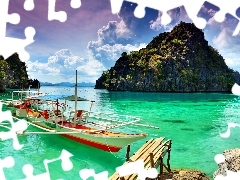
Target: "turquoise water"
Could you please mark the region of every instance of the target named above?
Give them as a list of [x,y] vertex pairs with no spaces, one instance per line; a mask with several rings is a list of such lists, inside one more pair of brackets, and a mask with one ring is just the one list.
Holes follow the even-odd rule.
[[[232,94],[216,93],[196,93],[192,94],[172,93],[149,93],[127,92],[109,92],[105,90],[96,90],[91,87],[89,88],[78,88],[78,95],[91,100],[95,100],[92,111],[97,111],[114,112],[120,114],[126,114],[140,117],[144,121],[152,125],[159,126],[161,129],[153,129],[141,127],[134,128],[130,126],[127,130],[130,128],[136,132],[144,132],[148,134],[147,138],[131,144],[131,154],[139,149],[145,141],[151,138],[164,137],[167,139],[172,139],[171,164],[171,168],[189,168],[198,169],[204,172],[210,177],[217,168],[217,165],[214,160],[215,155],[221,153],[226,149],[240,147],[240,128],[235,128],[231,130],[231,136],[225,139],[220,137],[220,133],[226,132],[228,122],[240,123],[240,99]],[[44,159],[53,159],[59,157],[63,148],[74,155],[70,158],[74,166],[72,170],[67,172],[63,171],[61,167],[61,161],[57,161],[48,165],[50,173],[51,179],[80,179],[79,175],[79,171],[85,168],[94,169],[96,173],[108,170],[109,176],[115,172],[115,168],[123,164],[125,160],[126,147],[116,153],[109,153],[74,142],[58,135],[31,135],[27,136],[19,136],[19,142],[25,145],[22,149],[17,151],[13,149],[12,140],[1,141],[0,146],[0,158],[3,159],[8,156],[13,156],[16,162],[12,168],[4,168],[6,179],[23,179],[25,176],[22,171],[22,166],[29,163],[33,165],[35,175],[47,173],[43,163]],[[72,95],[75,88],[57,87],[41,87],[41,91],[53,94],[65,94]],[[89,102],[80,102],[77,107],[87,110],[91,107]],[[32,131],[40,131],[33,127],[28,128]],[[0,99],[8,97],[5,94],[1,94]]]

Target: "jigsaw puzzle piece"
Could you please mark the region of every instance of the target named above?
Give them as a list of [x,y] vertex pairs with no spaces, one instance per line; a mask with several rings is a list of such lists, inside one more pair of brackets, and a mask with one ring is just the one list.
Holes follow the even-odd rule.
[[1,0],[0,3],[0,18],[1,16],[0,23],[0,39],[5,37],[6,33],[6,26],[8,22],[12,24],[18,24],[20,22],[20,18],[19,14],[15,13],[11,14],[8,14],[9,2],[9,0]]
[[240,32],[240,22],[239,22],[235,29],[233,33],[233,36],[237,36]]
[[139,180],[146,180],[144,179],[149,178],[153,179],[157,177],[158,175],[158,170],[157,172],[156,168],[151,168],[146,170],[144,167],[144,163],[142,159],[136,160],[138,161],[128,163],[116,168],[116,170],[118,173],[120,177],[127,176],[132,174],[137,173],[138,177]]
[[64,171],[70,171],[73,167],[73,165],[70,159],[73,155],[67,151],[63,149],[60,156],[57,158],[49,160],[44,160],[44,162],[43,163],[46,170],[46,172],[41,174],[35,175],[33,174],[34,170],[33,166],[31,164],[27,164],[23,166],[22,170],[26,178],[21,180],[51,180],[50,175],[50,173],[48,165],[51,163],[61,160],[62,162],[61,166]]
[[25,0],[24,5],[24,9],[28,11],[29,11],[33,10],[35,6],[34,1],[35,0]]
[[66,12],[62,11],[56,12],[55,10],[56,0],[48,0],[48,20],[50,21],[55,20],[59,20],[61,22],[65,22],[67,20],[67,16]]
[[189,1],[186,3],[184,5],[185,8],[188,16],[190,18],[197,28],[202,29],[206,28],[207,22],[203,17],[198,16],[199,12],[201,9],[204,3],[205,2],[201,0],[199,1]]
[[80,176],[82,180],[86,180],[91,177],[95,178],[93,179],[96,180],[108,180],[108,172],[106,171],[104,171],[100,173],[96,174],[94,170],[92,169],[82,169],[79,173]]
[[25,33],[26,39],[19,39],[15,38],[7,37],[0,38],[0,42],[4,42],[5,43],[0,43],[0,54],[4,56],[4,57],[8,57],[12,55],[13,53],[18,52],[20,60],[26,61],[28,60],[30,56],[29,55],[25,50],[25,47],[34,42],[33,36],[34,38],[35,34],[35,29],[32,27],[28,27],[25,29]]
[[0,178],[1,180],[5,180],[6,178],[4,173],[3,168],[10,168],[14,166],[15,162],[13,157],[9,156],[5,158],[3,159],[4,160],[0,159]]
[[70,4],[72,8],[76,9],[81,7],[81,0],[71,0],[71,3]]
[[[207,1],[213,4],[218,4],[218,6],[220,9],[214,16],[215,21],[220,22],[226,21],[225,20],[226,16],[229,14],[239,20],[240,20],[240,18],[237,14],[238,9],[240,6],[240,1],[232,0],[227,1],[223,0],[220,0],[216,2],[216,0],[209,0]],[[232,35],[235,36],[239,34],[240,30],[240,24],[238,21],[238,24],[235,29]]]
[[217,12],[214,17],[216,21],[221,22],[223,22],[225,18],[226,14],[230,14],[236,17],[237,17],[236,14],[237,9],[240,7],[240,1],[232,0],[224,1],[226,0],[208,0],[208,2],[216,5],[220,8],[220,11]]
[[22,170],[26,177],[24,180],[44,180],[42,179],[47,180],[51,180],[50,177],[49,172],[46,172],[41,174],[35,175],[33,174],[34,170],[33,166],[30,164],[25,164],[22,169]]
[[[28,126],[26,121],[24,120],[20,120],[16,122],[14,122],[12,116],[11,111],[7,111],[3,112],[2,109],[0,112],[0,123],[4,121],[9,121],[11,125],[11,127],[8,132],[0,132],[0,139],[2,140],[13,139],[13,148],[16,150],[22,149],[23,145],[20,145],[20,144],[17,137],[17,133],[20,133],[26,130]],[[2,108],[2,103],[0,103],[0,108],[1,110]]]
[[[61,22],[65,22],[67,19],[67,13],[64,11],[60,11],[56,12],[55,10],[56,0],[48,0],[48,19],[49,21],[56,20],[60,21]],[[71,0],[70,4],[72,8],[80,8],[81,4],[81,0]]]
[[[207,1],[205,1],[202,6],[202,7],[198,12],[197,16],[203,18],[207,21],[211,18],[212,18],[213,14],[219,11],[220,11],[220,8],[219,7],[214,5],[215,4],[210,3]],[[212,14],[210,14],[210,10],[211,12]]]
[[225,133],[221,133],[220,136],[223,138],[229,138],[230,137],[231,129],[231,128],[240,127],[240,124],[234,123],[229,122],[228,125],[227,131]]
[[[204,0],[195,1],[185,0],[177,0],[179,1],[173,0],[168,0],[167,4],[165,0],[160,0],[156,2],[156,0],[147,0],[149,1],[143,0],[126,0],[126,1],[138,4],[134,12],[134,14],[137,18],[141,18],[145,16],[145,9],[146,7],[154,9],[162,12],[162,18],[161,23],[162,25],[166,25],[170,23],[172,21],[171,18],[167,12],[170,10],[184,5],[190,19],[195,23],[198,28],[203,28],[206,26],[206,22],[203,18],[197,17],[197,14],[201,7],[204,1]],[[110,0],[113,14],[119,13],[120,11],[124,0]]]

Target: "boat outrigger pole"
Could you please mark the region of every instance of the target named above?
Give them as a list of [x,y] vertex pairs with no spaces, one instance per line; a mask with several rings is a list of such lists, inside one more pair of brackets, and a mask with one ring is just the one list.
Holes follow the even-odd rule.
[[77,109],[77,69],[76,71],[76,78],[75,91],[75,107],[74,111],[75,109],[74,122],[74,127],[76,127],[76,123]]

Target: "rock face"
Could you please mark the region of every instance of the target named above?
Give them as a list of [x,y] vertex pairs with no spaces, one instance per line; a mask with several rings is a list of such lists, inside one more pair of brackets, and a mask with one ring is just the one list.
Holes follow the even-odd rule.
[[18,55],[19,54],[15,53],[13,55],[4,60],[4,57],[0,55],[0,91],[4,91],[7,88],[21,88],[23,84],[25,88],[26,87],[28,87],[32,82],[34,86],[38,81],[36,80],[34,81],[30,79],[28,79],[28,76],[26,68],[26,64],[20,60]]
[[211,179],[207,177],[206,174],[198,170],[180,170],[178,171],[174,171],[170,173],[164,173],[161,177],[160,175],[160,180],[171,180],[169,179],[174,180],[209,180]]
[[240,74],[227,66],[223,58],[216,49],[208,45],[208,43],[204,38],[204,34],[202,30],[196,28],[194,24],[181,22],[179,25],[174,27],[172,31],[163,33],[156,37],[144,48],[138,51],[134,51],[129,54],[123,52],[120,58],[116,61],[115,66],[103,72],[102,76],[96,81],[95,89],[107,89],[110,91],[144,91],[167,92],[191,92],[208,91],[225,92],[230,91],[232,86],[235,82],[240,84]]
[[240,149],[238,148],[234,148],[236,149],[229,149],[224,151],[223,154],[225,158],[225,161],[217,165],[219,166],[218,170],[214,172],[213,176],[214,178],[219,175],[222,176],[226,176],[227,174],[227,170],[235,172],[240,171]]

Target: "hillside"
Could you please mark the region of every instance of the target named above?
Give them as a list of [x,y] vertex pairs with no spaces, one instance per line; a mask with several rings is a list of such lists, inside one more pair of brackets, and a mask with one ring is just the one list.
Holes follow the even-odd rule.
[[174,27],[172,31],[159,34],[159,36],[155,37],[146,47],[138,51],[134,51],[129,54],[123,52],[120,58],[116,62],[114,66],[108,70],[104,71],[101,77],[96,82],[95,89],[107,89],[110,91],[138,91],[173,92],[214,92],[226,92],[230,91],[232,86],[235,82],[240,83],[240,74],[234,71],[227,66],[223,58],[216,49],[210,46],[204,38],[204,34],[202,30],[196,28],[194,24],[181,22],[180,24]]
[[34,80],[28,78],[28,76],[26,68],[27,68],[25,62],[22,62],[19,58],[18,54],[16,53],[15,53],[6,59],[4,59],[4,57],[0,55],[0,92],[4,91],[7,88],[13,88],[11,89],[18,88],[22,88],[23,85],[26,89],[27,88],[30,86],[28,85],[32,85],[32,87],[37,87],[38,83],[38,80],[34,79]]

